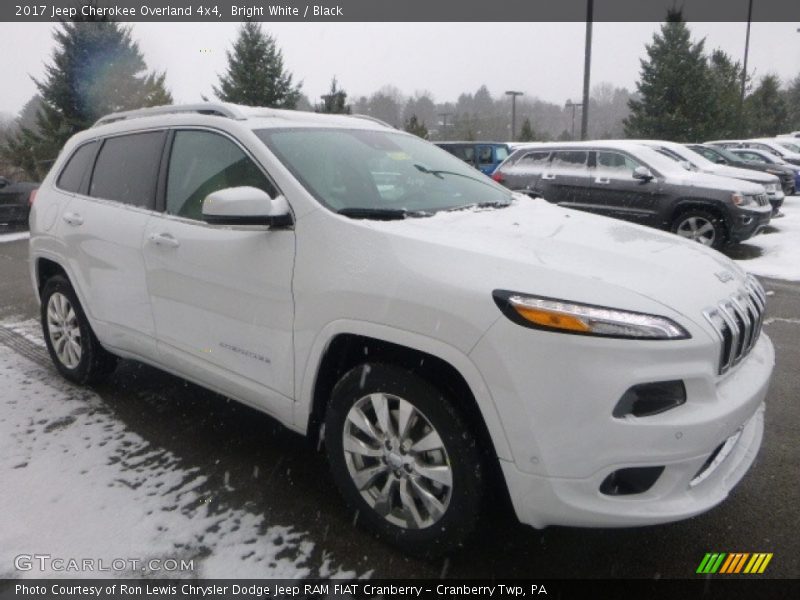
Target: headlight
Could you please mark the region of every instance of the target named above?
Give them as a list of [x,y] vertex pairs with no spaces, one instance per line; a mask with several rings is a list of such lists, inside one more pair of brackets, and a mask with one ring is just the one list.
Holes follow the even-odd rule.
[[503,313],[513,321],[523,326],[557,332],[615,338],[659,340],[674,339],[686,339],[692,337],[685,329],[670,319],[665,317],[587,304],[581,304],[564,300],[534,296],[501,290],[495,290],[493,296],[496,303]]
[[752,204],[753,200],[752,196],[748,196],[738,192],[731,195],[731,200],[735,206],[746,206]]

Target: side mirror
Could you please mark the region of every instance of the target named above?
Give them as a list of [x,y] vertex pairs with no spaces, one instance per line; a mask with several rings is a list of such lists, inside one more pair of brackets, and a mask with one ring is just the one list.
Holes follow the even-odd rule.
[[288,203],[282,195],[272,199],[264,190],[247,186],[221,189],[208,195],[203,201],[202,212],[204,220],[210,224],[219,225],[263,225],[275,227],[290,226],[293,222]]
[[1,188],[5,187],[11,183],[6,177],[0,176],[0,188]]
[[647,182],[655,178],[649,168],[643,166],[639,166],[634,169],[632,174],[633,178]]
[[718,164],[722,164],[723,165],[728,164],[728,161],[724,158],[721,157],[716,160],[717,165]]

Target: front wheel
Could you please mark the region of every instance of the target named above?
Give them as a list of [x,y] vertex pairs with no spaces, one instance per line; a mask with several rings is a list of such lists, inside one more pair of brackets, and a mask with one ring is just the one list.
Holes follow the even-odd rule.
[[41,296],[41,322],[47,349],[56,368],[66,379],[81,384],[94,383],[110,373],[116,367],[116,357],[103,349],[93,332],[83,310],[71,285],[65,277],[58,275],[49,279],[44,286]]
[[722,248],[726,241],[726,232],[723,220],[718,216],[708,211],[697,209],[690,209],[680,214],[674,221],[671,229],[673,233],[685,238],[716,249]]
[[382,364],[364,364],[348,372],[335,386],[326,416],[325,441],[334,480],[348,504],[358,512],[357,522],[403,550],[417,555],[439,555],[461,544],[472,531],[478,518],[483,489],[484,469],[474,436],[451,401],[425,380],[406,370]]

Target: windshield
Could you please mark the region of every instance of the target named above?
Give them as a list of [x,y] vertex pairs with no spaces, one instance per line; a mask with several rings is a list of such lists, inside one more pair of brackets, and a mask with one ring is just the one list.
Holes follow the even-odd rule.
[[733,153],[727,149],[719,147],[715,147],[711,150],[715,153],[721,156],[730,162],[737,162],[742,160],[742,158]]
[[438,211],[475,205],[488,206],[509,204],[512,194],[472,167],[445,151],[416,137],[392,131],[331,128],[257,129],[256,134],[319,202],[335,212],[359,218],[401,218],[405,216],[425,216]]

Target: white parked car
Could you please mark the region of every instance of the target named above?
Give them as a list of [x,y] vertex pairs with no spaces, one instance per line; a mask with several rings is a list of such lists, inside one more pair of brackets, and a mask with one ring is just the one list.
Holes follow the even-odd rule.
[[750,467],[762,442],[764,401],[774,364],[773,345],[761,331],[766,297],[760,284],[720,253],[677,236],[516,196],[444,151],[416,137],[362,118],[211,104],[157,108],[110,115],[68,142],[38,192],[31,214],[30,264],[48,350],[59,372],[76,383],[94,382],[112,369],[118,356],[151,364],[266,412],[294,431],[324,441],[334,479],[361,524],[409,552],[438,553],[460,544],[474,527],[488,485],[504,487],[521,522],[532,525],[623,526],[655,524],[694,516],[720,503]]

